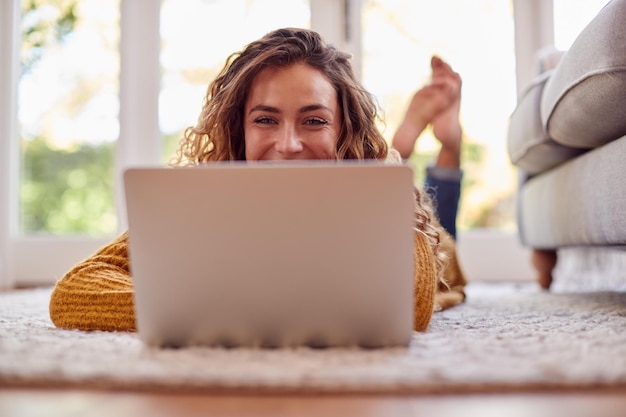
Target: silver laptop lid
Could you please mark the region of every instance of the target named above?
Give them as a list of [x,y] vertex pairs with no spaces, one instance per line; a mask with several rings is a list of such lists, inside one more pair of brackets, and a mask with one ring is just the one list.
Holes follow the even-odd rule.
[[131,270],[134,279],[137,323],[140,337],[150,345],[292,346],[297,345],[328,346],[360,345],[367,346],[408,345],[413,328],[413,203],[413,172],[409,166],[374,163],[317,163],[245,164],[217,163],[195,168],[136,168],[125,171]]

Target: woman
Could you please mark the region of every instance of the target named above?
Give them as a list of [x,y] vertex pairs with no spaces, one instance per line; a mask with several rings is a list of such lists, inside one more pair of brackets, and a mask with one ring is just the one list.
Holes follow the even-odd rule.
[[[270,33],[229,57],[224,68],[210,86],[196,126],[186,129],[172,166],[191,166],[213,161],[236,160],[359,159],[387,159],[395,163],[401,162],[399,154],[389,148],[376,126],[377,110],[372,97],[361,86],[354,75],[348,55],[325,43],[316,32],[300,29],[281,29]],[[51,297],[50,314],[53,323],[58,327],[88,330],[135,330],[133,287],[128,258],[127,232],[115,240],[69,271],[56,285]],[[434,309],[448,306],[463,300],[464,277],[456,262],[453,240],[438,224],[428,203],[420,191],[415,189],[415,330],[425,330]],[[436,291],[439,303],[434,302]]]

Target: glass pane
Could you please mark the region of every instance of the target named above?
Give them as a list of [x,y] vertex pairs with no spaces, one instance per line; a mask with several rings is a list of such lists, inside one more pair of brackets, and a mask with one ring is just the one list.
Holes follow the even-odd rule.
[[608,0],[553,0],[555,47],[560,50],[565,50],[569,49],[571,45],[581,31],[608,2]]
[[77,234],[102,235],[115,233],[117,225],[113,189],[113,160],[114,146],[119,130],[118,114],[119,36],[119,0],[22,0],[22,17],[21,72],[18,89],[18,114],[21,149],[20,198],[20,231],[24,234]]
[[[464,132],[462,166],[465,172],[458,224],[461,230],[477,227],[515,231],[514,201],[517,181],[516,172],[510,162],[506,149],[506,135],[508,118],[516,103],[513,12],[511,1],[495,0],[444,0],[433,2],[406,0],[363,0],[362,18],[363,66],[363,83],[377,98],[385,116],[384,134],[390,142],[414,91],[430,80],[430,57],[435,54],[448,61],[463,79],[461,111],[461,121]],[[438,143],[428,129],[419,139],[410,161],[416,169],[416,181],[421,184],[426,164],[432,160],[438,150]]]
[[208,84],[212,81],[223,66],[228,56],[271,30],[286,26],[310,28],[310,9],[309,0],[191,0],[182,2],[175,0],[163,0],[161,11],[161,30],[162,46],[161,55],[162,77],[159,110],[160,127],[164,138],[164,163],[173,157],[184,129],[195,124],[201,108]]

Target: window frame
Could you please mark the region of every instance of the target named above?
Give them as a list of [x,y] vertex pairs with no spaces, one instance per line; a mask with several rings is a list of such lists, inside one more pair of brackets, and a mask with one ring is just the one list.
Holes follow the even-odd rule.
[[[96,238],[85,236],[20,236],[17,227],[18,211],[19,151],[17,129],[17,86],[19,63],[20,0],[0,1],[0,289],[39,285],[51,285],[72,266],[111,240],[115,236]],[[121,34],[120,55],[120,134],[116,147],[115,169],[116,203],[119,221],[119,232],[125,229],[124,201],[121,183],[123,170],[131,166],[159,164],[161,156],[161,136],[158,123],[158,115],[160,34],[159,30],[160,0],[120,0]],[[528,280],[532,274],[528,258],[528,249],[521,246],[515,233],[476,229],[459,234],[459,256],[469,276],[478,280]],[[517,85],[518,91],[532,79],[534,52],[553,42],[552,0],[513,0],[514,10]],[[360,49],[360,0],[311,0],[311,27],[319,31],[330,41],[353,55],[356,71],[360,73],[361,54]],[[485,256],[489,256],[490,262],[483,262]]]
[[16,127],[17,113],[16,108],[17,96],[18,42],[19,3],[17,0],[0,2],[0,164],[0,288],[11,288],[17,281],[19,275],[14,272],[14,240],[16,233],[13,220],[16,216],[16,203],[13,197],[17,194],[15,189],[17,182],[16,176],[18,160],[16,146]]

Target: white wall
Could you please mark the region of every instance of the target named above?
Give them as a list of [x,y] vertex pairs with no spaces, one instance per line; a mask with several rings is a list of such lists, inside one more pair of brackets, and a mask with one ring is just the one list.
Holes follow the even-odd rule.
[[521,245],[516,234],[484,229],[476,229],[458,235],[458,255],[460,264],[466,274],[469,281],[494,282],[512,281],[521,282],[534,280],[535,274],[530,262],[530,250]]

